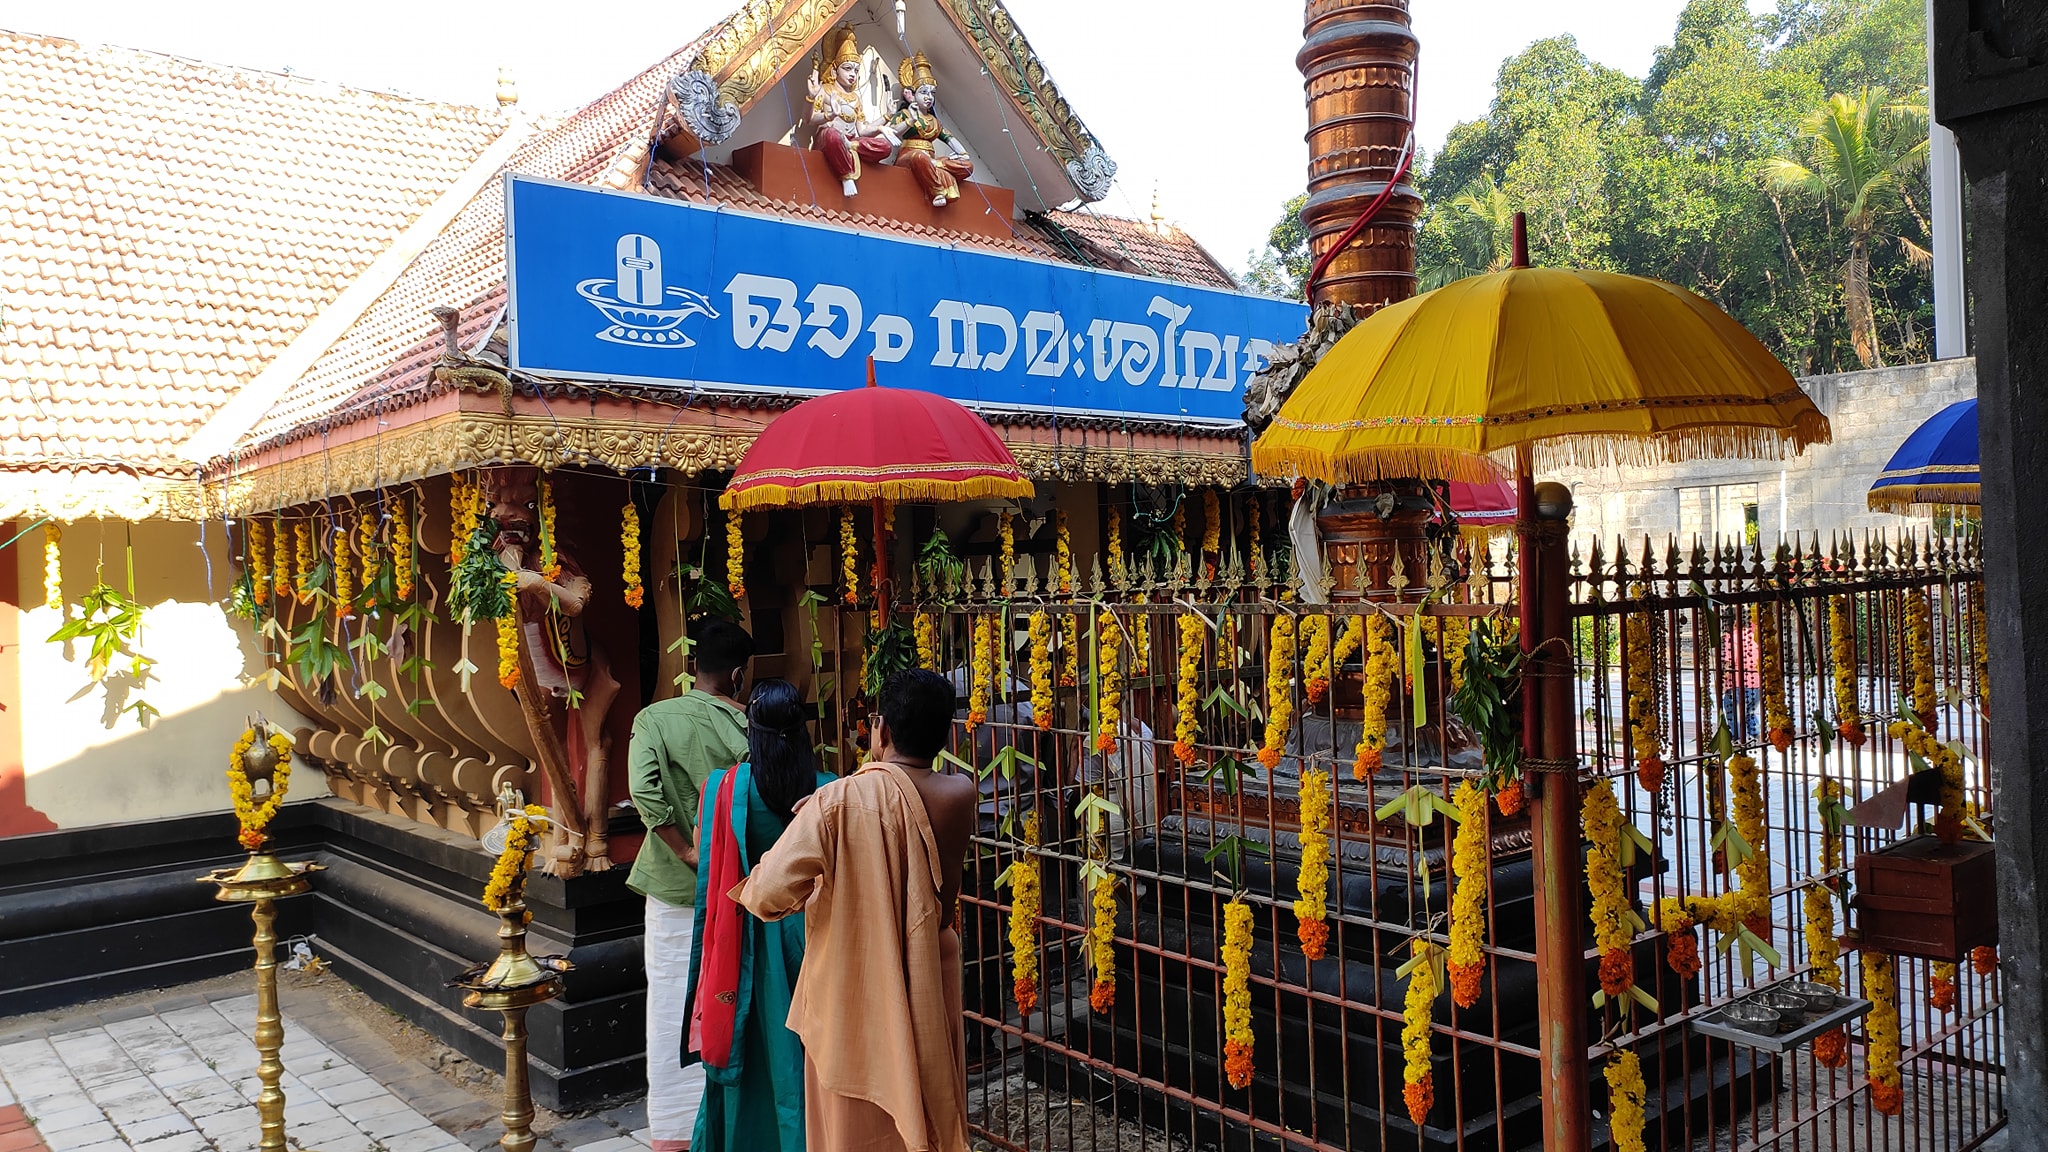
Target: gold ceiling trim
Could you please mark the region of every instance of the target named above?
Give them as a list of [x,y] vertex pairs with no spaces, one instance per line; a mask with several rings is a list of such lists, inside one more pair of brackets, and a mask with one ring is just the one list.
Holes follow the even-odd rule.
[[[543,416],[449,413],[389,433],[323,449],[311,440],[304,455],[253,467],[208,484],[206,514],[240,516],[348,495],[484,465],[522,463],[543,467],[598,466],[615,471],[654,467],[690,476],[707,471],[731,471],[756,435],[750,430],[667,428],[633,420],[589,419],[554,420]],[[1192,486],[1234,486],[1246,478],[1246,463],[1233,440],[1228,454],[1099,446],[1058,446],[1027,442],[1010,445],[1021,468],[1032,480],[1053,483],[1182,483]],[[191,513],[174,517],[190,519],[200,515],[195,485]]]
[[30,520],[45,518],[64,523],[93,519],[132,521],[159,519],[191,521],[203,518],[206,512],[201,486],[195,478],[152,476],[84,469],[34,468],[0,471],[0,520]]
[[702,49],[693,67],[711,75],[718,86],[721,101],[745,111],[753,100],[787,71],[852,0],[749,0]]

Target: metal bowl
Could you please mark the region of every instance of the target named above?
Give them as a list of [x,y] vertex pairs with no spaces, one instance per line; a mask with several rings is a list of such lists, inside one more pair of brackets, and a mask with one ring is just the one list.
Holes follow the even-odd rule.
[[1782,990],[1772,990],[1756,998],[1769,1008],[1779,1013],[1781,1030],[1788,1030],[1801,1024],[1811,1008],[1810,1002],[1806,996]]
[[1749,1000],[1730,1005],[1722,1010],[1721,1016],[1729,1027],[1759,1035],[1770,1035],[1776,1033],[1783,1015],[1776,1009]]
[[1820,1014],[1833,1011],[1845,1005],[1848,999],[1826,985],[1805,981],[1791,981],[1779,986],[1778,991],[1804,998],[1807,1006],[1806,1011],[1813,1014]]

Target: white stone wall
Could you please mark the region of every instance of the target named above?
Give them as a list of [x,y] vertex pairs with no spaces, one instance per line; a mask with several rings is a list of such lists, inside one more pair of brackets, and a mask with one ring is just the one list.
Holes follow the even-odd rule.
[[1661,555],[1667,537],[1676,535],[1688,544],[1692,533],[1740,533],[1743,504],[1754,502],[1762,540],[1772,542],[1782,530],[1829,533],[1837,529],[1902,528],[1925,520],[1869,511],[1866,492],[1897,447],[1917,425],[1948,404],[1977,394],[1974,359],[1959,359],[1806,378],[1799,382],[1831,422],[1834,441],[1784,463],[1721,460],[1662,466],[1561,471],[1545,476],[1570,485],[1575,497],[1574,531],[1582,543],[1594,535],[1611,544],[1618,534],[1631,541],[1631,552],[1639,551],[1645,533],[1654,540]]

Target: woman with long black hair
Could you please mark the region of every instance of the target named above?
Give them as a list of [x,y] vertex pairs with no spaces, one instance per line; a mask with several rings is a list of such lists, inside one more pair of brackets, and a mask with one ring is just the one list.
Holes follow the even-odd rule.
[[785,680],[767,679],[755,686],[748,709],[748,760],[709,778],[700,809],[696,940],[689,996],[691,1018],[685,1052],[700,1054],[708,1082],[690,1148],[695,1152],[802,1152],[805,1141],[803,1058],[801,1042],[785,1025],[804,950],[802,915],[771,923],[761,922],[728,895],[781,835],[799,804],[834,778],[817,770],[806,708],[796,688]]

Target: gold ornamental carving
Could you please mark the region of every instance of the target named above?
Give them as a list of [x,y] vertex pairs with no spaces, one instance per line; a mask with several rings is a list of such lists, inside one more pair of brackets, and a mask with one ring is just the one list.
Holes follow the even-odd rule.
[[721,100],[742,110],[800,59],[812,41],[850,5],[850,0],[749,0],[701,50],[694,67],[715,77]]
[[1058,90],[1030,45],[999,0],[944,0],[943,6],[981,54],[1001,88],[1036,127],[1052,153],[1063,163],[1078,163],[1098,144]]

